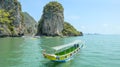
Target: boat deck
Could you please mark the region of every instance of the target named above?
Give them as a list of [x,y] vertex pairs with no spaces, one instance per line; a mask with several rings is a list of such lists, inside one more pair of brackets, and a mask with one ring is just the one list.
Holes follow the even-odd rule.
[[71,47],[68,49],[55,54],[56,55],[64,55],[69,53],[73,51],[79,47],[75,48],[76,47]]

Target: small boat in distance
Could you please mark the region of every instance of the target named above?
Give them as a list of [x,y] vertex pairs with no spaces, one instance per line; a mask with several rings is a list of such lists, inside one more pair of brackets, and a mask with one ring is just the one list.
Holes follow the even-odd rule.
[[45,49],[43,52],[43,56],[48,59],[56,62],[65,62],[70,60],[73,56],[79,52],[80,48],[84,47],[83,46],[83,45],[82,41],[76,40],[78,41],[75,41],[71,43],[67,44],[54,47],[51,48],[54,50],[54,53],[51,54],[47,53],[46,53]]

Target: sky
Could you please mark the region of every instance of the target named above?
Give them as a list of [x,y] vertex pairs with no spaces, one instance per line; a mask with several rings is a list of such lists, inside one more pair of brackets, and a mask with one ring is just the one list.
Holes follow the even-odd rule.
[[[92,33],[109,34],[120,34],[120,0],[56,0],[60,3],[61,3],[64,8],[64,20],[68,22],[74,26],[78,31],[82,31],[84,33]],[[48,3],[51,1],[57,1],[55,0],[17,0],[21,3],[22,7],[22,11],[24,12],[28,12],[36,21],[40,21],[38,20],[40,19],[43,12],[43,7]]]

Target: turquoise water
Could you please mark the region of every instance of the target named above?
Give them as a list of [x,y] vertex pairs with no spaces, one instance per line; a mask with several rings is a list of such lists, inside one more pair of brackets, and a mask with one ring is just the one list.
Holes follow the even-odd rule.
[[[78,37],[67,37],[63,38],[55,37],[56,38],[48,37],[47,38],[43,37],[39,38],[40,39],[28,37],[24,38],[0,38],[0,67],[119,67],[120,65],[120,35],[84,35],[86,36]],[[85,42],[85,44],[83,48],[81,50],[71,61],[64,63],[58,63],[52,62],[46,59],[42,56],[42,50],[44,49],[48,49],[48,50],[52,49],[50,47],[62,44],[68,43],[73,41],[76,40],[81,40]]]

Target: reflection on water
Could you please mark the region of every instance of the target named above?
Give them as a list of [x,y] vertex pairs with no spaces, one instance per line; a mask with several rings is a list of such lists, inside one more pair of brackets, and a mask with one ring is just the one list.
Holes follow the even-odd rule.
[[64,63],[60,62],[62,63],[57,62],[53,62],[49,61],[45,63],[43,63],[41,67],[70,67],[70,63],[72,62],[72,60],[66,63]]

